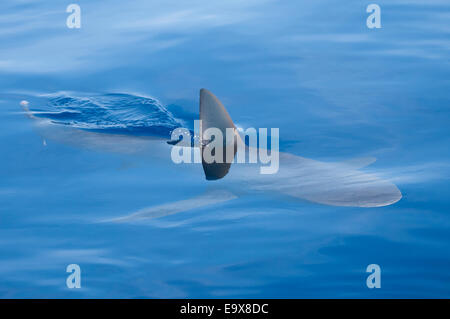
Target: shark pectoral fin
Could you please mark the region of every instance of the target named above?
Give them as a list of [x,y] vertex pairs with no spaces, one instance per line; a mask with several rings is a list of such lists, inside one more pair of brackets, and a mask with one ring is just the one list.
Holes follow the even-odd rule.
[[213,191],[194,198],[160,205],[147,207],[141,209],[131,214],[120,217],[105,220],[102,222],[131,223],[162,217],[179,213],[225,202],[236,198],[238,197],[227,191]]
[[366,167],[370,165],[376,161],[376,158],[374,157],[362,157],[360,158],[355,158],[341,162],[343,164],[353,169],[358,169]]

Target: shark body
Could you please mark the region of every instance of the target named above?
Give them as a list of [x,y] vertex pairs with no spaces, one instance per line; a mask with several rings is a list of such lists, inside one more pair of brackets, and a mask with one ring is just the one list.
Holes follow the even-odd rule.
[[[326,205],[356,207],[379,207],[394,204],[402,198],[401,192],[394,184],[375,175],[361,171],[364,167],[374,162],[374,158],[354,159],[346,162],[334,163],[321,162],[284,152],[278,152],[279,170],[276,174],[260,174],[258,164],[207,163],[201,161],[206,179],[232,190],[239,190],[279,193],[294,198]],[[167,138],[155,136],[135,136],[92,132],[53,123],[49,119],[35,116],[24,100],[21,104],[28,117],[33,120],[38,132],[44,140],[52,140],[91,149],[130,154],[146,154],[164,161],[170,161],[171,148],[176,145],[178,141],[167,141]],[[138,212],[113,220],[122,222],[164,216],[199,207],[236,199],[236,195],[227,191],[221,191],[211,194],[205,194],[193,199],[145,208]],[[228,113],[222,104],[210,91],[204,89],[200,90],[200,118],[203,123],[201,131],[213,126],[222,130],[235,127]],[[200,143],[198,147],[194,147],[194,152],[202,154],[205,143]],[[179,164],[188,167],[195,164]]]

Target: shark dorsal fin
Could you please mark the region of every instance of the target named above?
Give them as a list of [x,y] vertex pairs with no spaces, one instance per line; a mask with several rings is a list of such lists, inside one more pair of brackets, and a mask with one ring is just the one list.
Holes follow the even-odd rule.
[[[227,175],[231,165],[231,162],[227,162],[226,152],[227,148],[224,139],[223,150],[223,159],[221,163],[214,162],[212,163],[207,163],[204,158],[204,152],[208,139],[204,140],[203,135],[206,130],[210,128],[216,128],[220,130],[224,138],[226,137],[226,129],[229,128],[236,129],[227,111],[223,105],[213,93],[205,89],[200,89],[200,118],[201,122],[200,129],[200,135],[202,140],[200,145],[202,157],[202,163],[206,179],[209,180],[216,180],[222,178]],[[234,150],[233,159],[236,152],[236,142],[234,142],[233,152]]]

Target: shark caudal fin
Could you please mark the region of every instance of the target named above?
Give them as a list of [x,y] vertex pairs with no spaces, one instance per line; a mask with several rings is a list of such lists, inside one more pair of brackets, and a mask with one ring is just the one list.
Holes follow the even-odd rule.
[[[237,150],[237,141],[238,135],[235,127],[226,109],[216,96],[206,89],[201,89],[200,92],[200,147],[202,158],[202,163],[206,179],[209,180],[215,180],[220,179],[227,175]],[[232,141],[227,141],[227,129],[234,129]],[[220,131],[222,138],[221,142],[216,135]]]

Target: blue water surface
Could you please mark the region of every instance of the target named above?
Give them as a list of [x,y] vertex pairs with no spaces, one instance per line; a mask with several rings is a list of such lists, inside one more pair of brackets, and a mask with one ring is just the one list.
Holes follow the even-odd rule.
[[[381,8],[382,29],[368,29],[366,23],[368,1],[234,1],[98,1],[78,0],[83,20],[80,30],[66,28],[66,3],[55,1],[9,0],[0,5],[0,297],[9,298],[405,298],[450,298],[450,189],[449,185],[450,81],[450,3],[442,0],[377,1]],[[153,158],[155,154],[115,151],[110,147],[83,147],[75,135],[66,141],[42,133],[35,120],[27,117],[19,102],[26,100],[36,119],[49,119],[51,127],[97,134],[126,136],[143,140],[152,135],[168,140],[173,128],[188,126],[198,117],[199,88],[209,88],[223,102],[238,127],[280,127],[281,150],[321,161],[342,161],[356,157],[374,156],[378,160],[367,169],[396,184],[404,197],[392,206],[373,208],[332,207],[260,193],[152,220],[132,223],[114,223],[107,220],[151,207],[196,197],[222,182],[206,182],[201,167],[189,169],[174,167],[167,153],[167,161]],[[381,289],[368,289],[366,283],[368,264],[381,265]],[[66,267],[74,263],[81,266],[81,289],[68,289]]]

